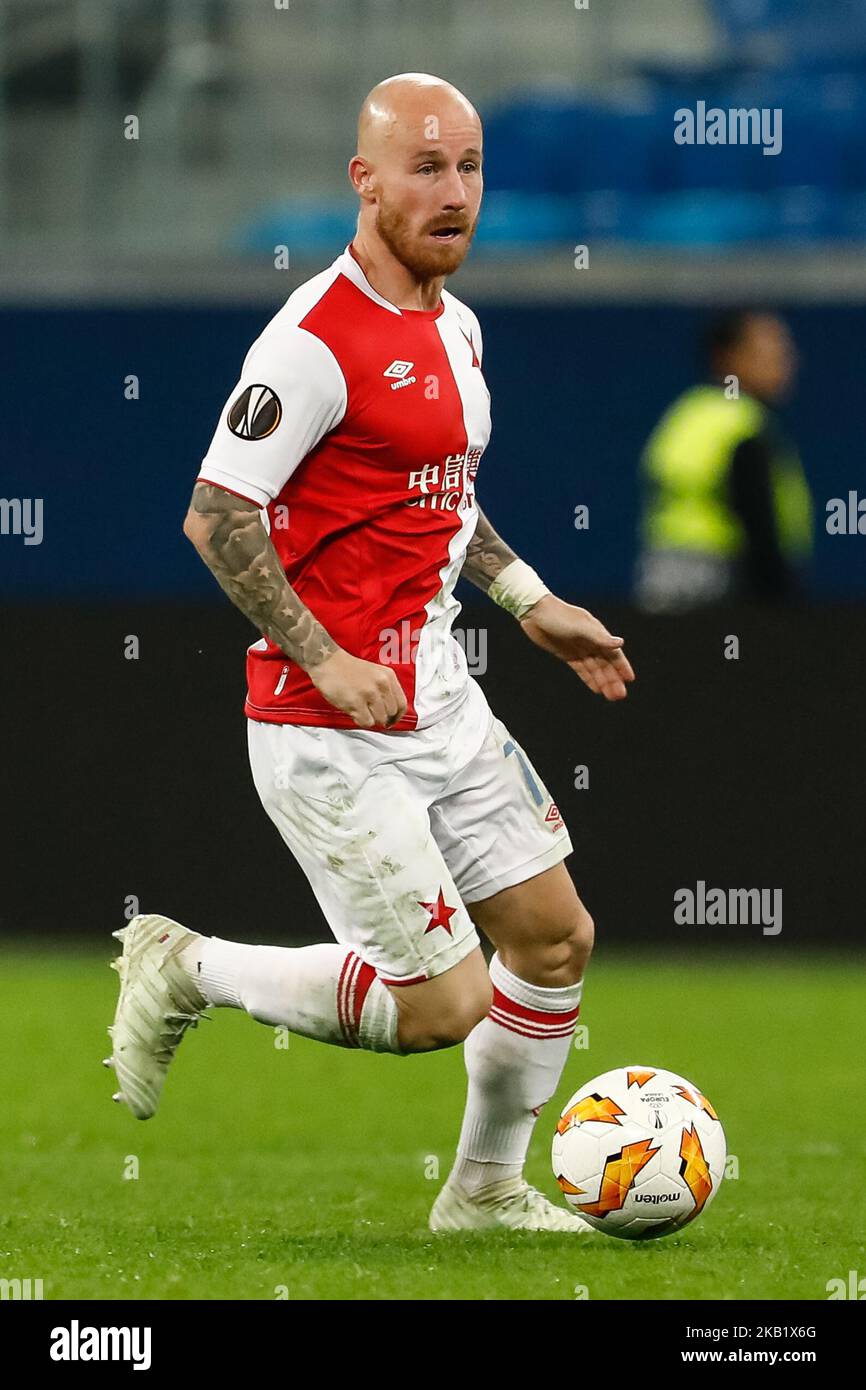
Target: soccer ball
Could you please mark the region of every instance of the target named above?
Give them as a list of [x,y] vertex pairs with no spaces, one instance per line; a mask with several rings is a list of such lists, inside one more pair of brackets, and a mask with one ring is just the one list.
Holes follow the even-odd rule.
[[712,1105],[692,1083],[674,1073],[658,1068],[634,1066],[613,1069],[586,1083],[564,1106],[552,1140],[552,1170],[568,1204],[599,1231],[630,1240],[671,1234],[695,1218],[711,1202],[724,1176],[726,1145],[723,1129]]

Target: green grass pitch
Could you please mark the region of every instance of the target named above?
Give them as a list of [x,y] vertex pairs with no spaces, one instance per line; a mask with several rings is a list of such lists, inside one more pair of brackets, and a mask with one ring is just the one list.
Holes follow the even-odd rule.
[[142,1124],[109,1100],[114,1074],[100,1067],[116,997],[116,976],[106,968],[113,944],[107,936],[105,952],[4,948],[2,1009],[3,1105],[0,1165],[0,1277],[42,1278],[45,1299],[575,1299],[825,1299],[827,1280],[866,1273],[866,1153],[862,1091],[855,1090],[864,1054],[862,962],[829,957],[742,956],[682,958],[598,950],[588,978],[582,1020],[589,1029],[589,1049],[571,1052],[559,1091],[539,1119],[527,1168],[529,1179],[558,1196],[549,1168],[550,1135],[560,1106],[585,1080],[617,1064],[653,1064],[677,1070],[703,1088],[720,1114],[740,1176],[727,1179],[711,1208],[678,1236],[643,1243],[531,1233],[433,1237],[425,1222],[438,1185],[430,1172],[447,1175],[459,1127],[465,1084],[462,1049],[404,1058],[346,1051],[291,1037],[288,1049],[277,1048],[273,1031],[234,1011],[220,1010],[185,1038],[169,1076],[158,1116]]

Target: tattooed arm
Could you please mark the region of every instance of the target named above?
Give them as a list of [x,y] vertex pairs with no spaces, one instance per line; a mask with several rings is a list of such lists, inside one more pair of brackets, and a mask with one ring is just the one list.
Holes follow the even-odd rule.
[[301,666],[328,701],[364,728],[379,724],[389,727],[405,713],[406,698],[392,669],[354,657],[340,647],[290,586],[277,554],[260,520],[260,507],[210,483],[198,482],[195,486],[183,530],[234,605],[291,660]]
[[290,586],[275,550],[261,523],[259,506],[243,500],[212,484],[202,482],[196,484],[183,530],[232,602],[246,615],[259,631],[271,639],[290,658],[308,671],[337,650],[337,645]]
[[492,583],[499,573],[510,563],[518,558],[515,554],[498,535],[484,513],[479,507],[476,529],[469,543],[461,572],[461,576],[471,582],[484,592],[488,592]]

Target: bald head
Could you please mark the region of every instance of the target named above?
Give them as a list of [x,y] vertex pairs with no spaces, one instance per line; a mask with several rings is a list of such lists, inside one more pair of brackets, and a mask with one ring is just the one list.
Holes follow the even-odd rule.
[[444,118],[476,128],[480,147],[481,123],[475,108],[459,90],[445,80],[424,73],[404,73],[387,78],[375,86],[363,101],[358,122],[358,154],[372,160],[404,132],[412,131],[427,139]]
[[359,116],[357,153],[349,163],[349,176],[361,202],[358,233],[371,247],[376,241],[421,281],[447,275],[460,267],[475,232],[482,192],[481,159],[482,137],[481,122],[471,102],[450,83],[429,74],[407,73],[390,77],[373,88],[364,101]]

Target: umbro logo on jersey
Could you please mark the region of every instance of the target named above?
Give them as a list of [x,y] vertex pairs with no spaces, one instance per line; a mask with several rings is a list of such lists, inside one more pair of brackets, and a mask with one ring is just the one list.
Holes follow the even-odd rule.
[[261,384],[253,384],[245,389],[232,404],[229,410],[227,420],[228,426],[232,433],[241,439],[258,440],[267,437],[277,428],[282,414],[280,401],[272,389]]
[[408,375],[415,364],[410,361],[396,359],[383,373],[384,378],[398,378],[391,382],[391,389],[396,390],[416,382],[416,377]]

